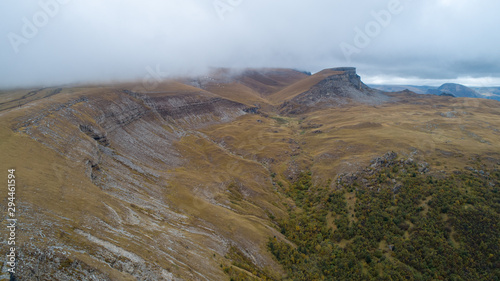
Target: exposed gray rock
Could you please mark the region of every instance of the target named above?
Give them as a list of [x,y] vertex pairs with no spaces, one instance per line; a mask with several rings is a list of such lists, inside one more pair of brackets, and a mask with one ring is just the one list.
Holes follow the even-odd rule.
[[450,112],[441,113],[439,114],[443,117],[450,118],[456,118],[456,114],[455,116],[456,112],[454,111],[450,111]]
[[348,104],[352,102],[376,105],[389,101],[389,97],[385,96],[381,91],[370,88],[364,84],[356,73],[356,69],[352,67],[342,67],[330,69],[334,71],[343,71],[343,73],[329,76],[324,79],[307,91],[282,104],[280,108],[282,113],[295,114],[299,114],[317,108],[336,107]]
[[397,153],[396,153],[392,151],[391,152],[387,152],[384,156],[375,158],[371,162],[371,167],[374,168],[386,167],[390,166],[394,164],[394,161],[397,157]]

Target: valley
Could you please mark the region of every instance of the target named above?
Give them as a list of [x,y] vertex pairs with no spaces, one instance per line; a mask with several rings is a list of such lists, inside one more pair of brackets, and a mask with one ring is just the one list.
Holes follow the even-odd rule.
[[[147,90],[135,83],[3,91],[0,96],[1,171],[16,168],[18,217],[17,240],[18,260],[16,278],[20,280],[231,280],[326,280],[333,277],[387,280],[426,280],[432,279],[487,280],[499,274],[498,243],[499,204],[500,126],[500,102],[493,100],[417,94],[408,90],[389,94],[364,85],[354,68],[332,68],[311,75],[291,69],[217,69],[206,76],[166,80]],[[419,257],[387,249],[388,245],[407,250],[419,246],[444,247],[441,254],[466,264],[469,258],[475,259],[467,273],[446,271],[453,263],[423,266],[414,259],[436,258],[435,253],[419,252]],[[494,230],[486,231],[472,222],[479,216]],[[482,246],[468,243],[467,238],[485,237]],[[481,255],[474,246],[490,248]],[[335,267],[323,269],[329,261],[335,261]],[[377,222],[386,225],[387,229],[376,229]],[[8,229],[2,228],[0,234],[6,238]],[[2,242],[1,249],[5,253],[9,246]],[[445,235],[444,241],[428,242]],[[1,200],[3,210],[8,200]],[[435,231],[426,229],[431,224]]]

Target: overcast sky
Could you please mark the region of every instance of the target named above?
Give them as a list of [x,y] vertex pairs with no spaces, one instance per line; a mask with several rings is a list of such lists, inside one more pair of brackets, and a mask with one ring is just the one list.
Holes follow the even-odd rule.
[[444,82],[457,82],[472,86],[500,86],[500,15],[500,1],[496,0],[398,0],[361,0],[357,1],[337,0],[288,1],[282,0],[84,0],[2,0],[0,6],[0,87],[65,85],[69,83],[100,82],[200,73],[210,67],[287,67],[315,72],[325,68],[341,66],[355,66],[365,83],[438,85]]

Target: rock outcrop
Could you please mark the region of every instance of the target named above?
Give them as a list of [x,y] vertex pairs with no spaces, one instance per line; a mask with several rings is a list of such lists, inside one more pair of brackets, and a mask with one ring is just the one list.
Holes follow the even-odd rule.
[[[301,149],[306,143],[295,139],[294,125],[287,125],[293,117],[276,115],[280,106],[283,113],[298,113],[351,103],[377,103],[385,101],[385,96],[363,84],[353,68],[336,68],[311,76],[292,70],[247,71],[236,75],[222,75],[219,80],[198,81],[196,87],[177,81],[166,81],[147,91],[136,85],[70,88],[50,92],[46,90],[27,93],[32,97],[47,93],[50,97],[33,100],[28,104],[1,111],[2,148],[8,149],[5,164],[18,165],[21,181],[20,190],[21,206],[19,240],[18,279],[89,280],[221,280],[227,277],[220,265],[229,265],[228,250],[236,247],[255,267],[280,272],[280,268],[265,247],[269,237],[286,239],[274,226],[273,218],[286,217],[286,207],[278,190],[287,177],[289,181],[297,176],[306,162]],[[326,121],[305,123],[301,130],[320,137],[327,136],[333,128],[326,128]],[[345,125],[341,129],[364,129],[382,125],[375,122],[362,122],[357,125]],[[281,166],[288,167],[281,175],[277,175]]]
[[389,99],[379,91],[371,88],[364,84],[356,73],[356,69],[352,67],[341,67],[328,70],[342,73],[328,76],[315,85],[307,91],[302,93],[281,105],[280,110],[282,113],[295,114],[301,113],[315,109],[320,109],[328,107],[336,107],[351,103],[381,104]]
[[[132,279],[145,280],[175,280],[172,270],[163,264],[175,265],[177,275],[180,271],[186,280],[219,279],[217,264],[204,258],[216,254],[222,257],[230,245],[240,243],[213,231],[213,225],[205,221],[192,225],[181,211],[172,208],[165,194],[168,187],[171,193],[184,191],[169,187],[170,171],[187,162],[175,144],[184,136],[197,135],[200,128],[230,121],[253,110],[241,104],[203,92],[177,93],[137,93],[130,90],[104,89],[98,91],[58,98],[48,106],[44,104],[33,105],[29,114],[16,119],[12,127],[13,131],[29,137],[74,165],[77,170],[75,174],[85,175],[98,189],[84,195],[86,199],[58,202],[57,206],[68,210],[64,216],[66,222],[80,220],[79,215],[73,217],[71,213],[79,211],[82,203],[94,202],[104,209],[95,213],[83,213],[81,224],[71,231],[64,232],[65,224],[41,212],[35,221],[59,226],[46,229],[36,248],[19,247],[20,258],[18,279],[27,280],[43,276],[67,280],[76,280],[84,277],[90,280],[126,280],[122,273]],[[41,231],[39,227],[25,228],[22,235],[30,237]],[[155,252],[158,261],[146,260],[145,250]],[[57,249],[41,247],[48,238]],[[69,240],[57,240],[57,235],[66,235]],[[263,258],[256,253],[255,260],[262,262]],[[79,277],[71,277],[75,271],[80,272]],[[48,206],[49,213],[57,213]],[[106,274],[103,267],[110,268]]]

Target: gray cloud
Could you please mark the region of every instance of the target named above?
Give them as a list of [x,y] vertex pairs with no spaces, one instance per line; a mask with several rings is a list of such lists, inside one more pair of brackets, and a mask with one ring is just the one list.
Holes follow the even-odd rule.
[[148,68],[161,72],[161,76],[202,72],[209,67],[290,67],[313,71],[335,66],[352,65],[367,79],[383,75],[396,81],[398,77],[415,79],[456,79],[462,77],[500,77],[500,34],[493,29],[500,24],[500,19],[496,14],[500,9],[500,1],[485,0],[480,3],[466,0],[413,1],[409,0],[358,1],[324,0],[307,1],[221,0],[151,0],[147,1],[91,0],[41,0],[37,1],[1,1],[0,6],[0,87],[47,85],[81,82],[140,79],[148,74]]

